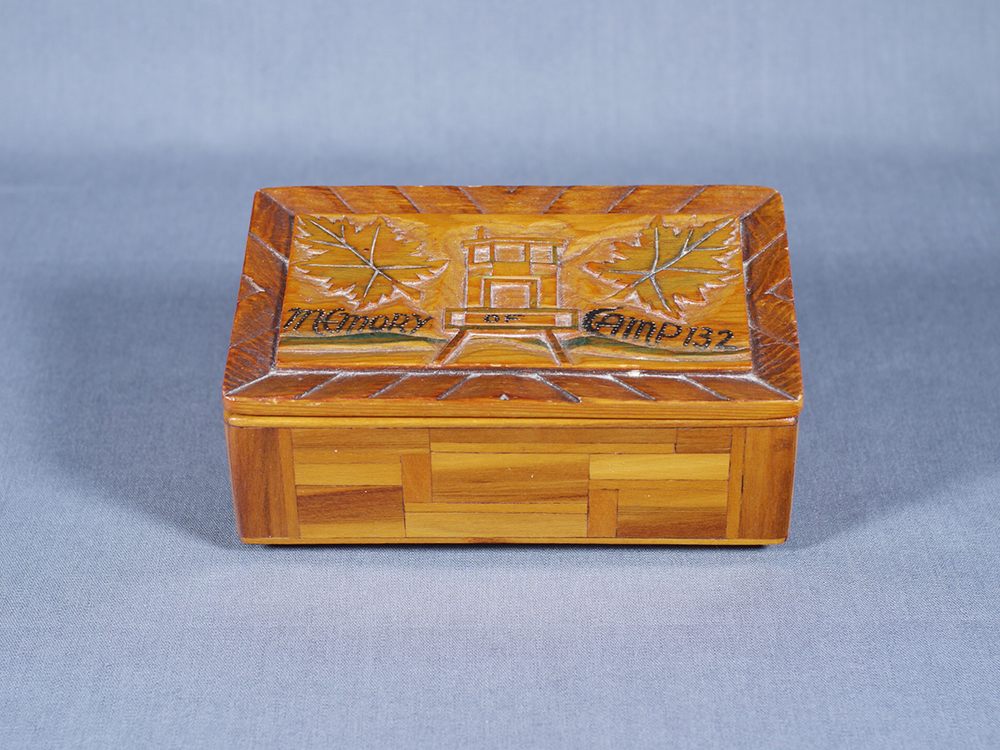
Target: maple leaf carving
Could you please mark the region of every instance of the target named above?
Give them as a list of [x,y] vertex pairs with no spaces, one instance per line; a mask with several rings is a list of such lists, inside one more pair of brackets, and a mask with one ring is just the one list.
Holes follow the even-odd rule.
[[344,294],[361,305],[359,309],[369,309],[398,294],[419,302],[422,283],[434,276],[446,265],[447,261],[430,259],[419,252],[421,242],[408,242],[398,236],[394,229],[381,218],[366,226],[357,229],[348,220],[333,221],[321,218],[304,217],[300,241],[308,247],[323,251],[307,260],[297,263],[296,267],[331,292]]
[[636,245],[615,241],[613,260],[606,262],[591,262],[586,265],[589,270],[619,287],[606,301],[636,301],[649,310],[665,313],[676,313],[689,306],[704,304],[711,289],[725,286],[737,270],[735,263],[739,248],[732,240],[736,227],[736,218],[727,218],[686,229],[666,226],[660,216],[642,231]]

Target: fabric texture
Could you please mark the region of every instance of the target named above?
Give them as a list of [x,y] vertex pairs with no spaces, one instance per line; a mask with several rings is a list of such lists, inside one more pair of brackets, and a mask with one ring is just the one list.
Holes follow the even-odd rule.
[[[564,2],[156,3],[6,3],[0,28],[0,252],[0,409],[6,428],[0,446],[0,746],[45,747],[920,748],[1000,746],[1000,512],[1000,251],[1000,5],[992,2]],[[771,548],[588,548],[537,546],[250,548],[236,541],[223,435],[220,389],[253,192],[277,184],[764,184],[785,196],[806,391],[790,541]]]

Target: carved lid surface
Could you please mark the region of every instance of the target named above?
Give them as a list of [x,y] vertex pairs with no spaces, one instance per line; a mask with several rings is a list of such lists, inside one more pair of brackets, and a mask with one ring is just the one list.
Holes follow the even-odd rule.
[[613,186],[608,187],[388,187],[280,188],[257,193],[224,387],[225,406],[230,413],[359,416],[526,416],[642,418],[769,418],[795,416],[801,405],[801,379],[781,196],[763,187]]

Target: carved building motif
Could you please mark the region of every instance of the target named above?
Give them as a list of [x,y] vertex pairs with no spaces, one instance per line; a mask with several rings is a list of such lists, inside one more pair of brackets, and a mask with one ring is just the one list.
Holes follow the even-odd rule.
[[304,216],[297,217],[277,358],[280,367],[385,365],[448,367],[510,366],[624,369],[640,364],[653,369],[680,369],[696,359],[717,370],[749,367],[749,334],[742,273],[738,224],[733,217],[649,216],[562,217],[518,223],[498,216]]

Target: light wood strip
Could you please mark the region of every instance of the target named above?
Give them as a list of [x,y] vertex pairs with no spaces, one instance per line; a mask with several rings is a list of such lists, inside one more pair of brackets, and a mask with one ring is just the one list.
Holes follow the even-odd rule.
[[707,491],[703,490],[688,490],[680,492],[675,492],[660,490],[641,490],[623,489],[618,492],[618,507],[620,512],[628,508],[640,508],[638,507],[669,509],[679,508],[688,509],[713,509],[719,512],[724,512],[727,506],[728,494],[726,490]]
[[404,503],[407,508],[416,504],[429,504],[432,500],[432,475],[430,454],[405,454],[400,457],[402,473],[402,482]]
[[433,513],[408,513],[406,527],[407,538],[424,537],[444,537],[482,539],[512,537],[529,538],[552,537],[566,538],[587,537],[587,514],[545,513]]
[[680,492],[692,490],[697,491],[727,491],[728,482],[719,480],[661,480],[657,481],[627,480],[591,480],[590,485],[591,490],[598,489],[626,489],[648,491],[659,491]]
[[[401,452],[376,452],[330,448],[301,448],[294,451],[294,459],[296,464],[334,464],[393,463],[400,462]],[[412,453],[402,453],[403,456],[419,455],[414,448]],[[426,451],[422,451],[423,455],[427,455]]]
[[576,444],[572,443],[432,443],[430,448],[434,452],[486,453],[577,454],[660,454],[673,452],[673,445],[647,444],[643,443],[611,444],[585,443]]
[[728,493],[726,534],[727,538],[734,538],[738,536],[743,478],[744,448],[746,428],[733,428],[732,433],[732,445],[730,457],[730,469]]
[[531,426],[518,429],[514,426],[507,429],[478,429],[471,426],[466,429],[430,429],[431,443],[459,444],[472,443],[494,443],[517,444],[535,443],[586,444],[609,444],[620,443],[629,444],[674,445],[676,438],[676,429],[651,427],[618,428],[611,424],[606,426],[599,424],[593,427],[565,428],[535,427]]
[[588,457],[583,455],[466,453],[431,453],[433,497],[434,502],[509,502],[586,501],[588,493]]
[[369,428],[345,427],[340,429],[292,429],[293,445],[296,451],[304,449],[326,449],[337,450],[391,452],[395,453],[428,451],[429,445],[427,429]]
[[617,528],[618,496],[617,490],[599,490],[591,489],[589,496],[588,523],[587,533],[588,537],[615,537]]
[[590,460],[590,475],[593,480],[625,479],[630,480],[659,480],[684,479],[726,480],[728,476],[729,455],[725,454],[662,454],[658,455],[624,456],[620,455],[591,455]]
[[293,453],[290,430],[281,428],[278,432],[279,451],[281,460],[281,474],[282,474],[286,531],[288,537],[298,537],[300,533],[298,519]]
[[442,502],[427,502],[417,503],[405,502],[406,513],[499,513],[545,513],[586,514],[589,510],[586,502],[539,502],[505,503],[486,502],[470,503]]
[[281,456],[276,429],[238,428],[227,425],[226,436],[238,533],[241,539],[254,538],[286,537],[287,525],[277,516],[284,511],[284,486],[281,470]]
[[402,486],[402,476],[400,462],[379,464],[295,464],[295,485],[332,486]]

